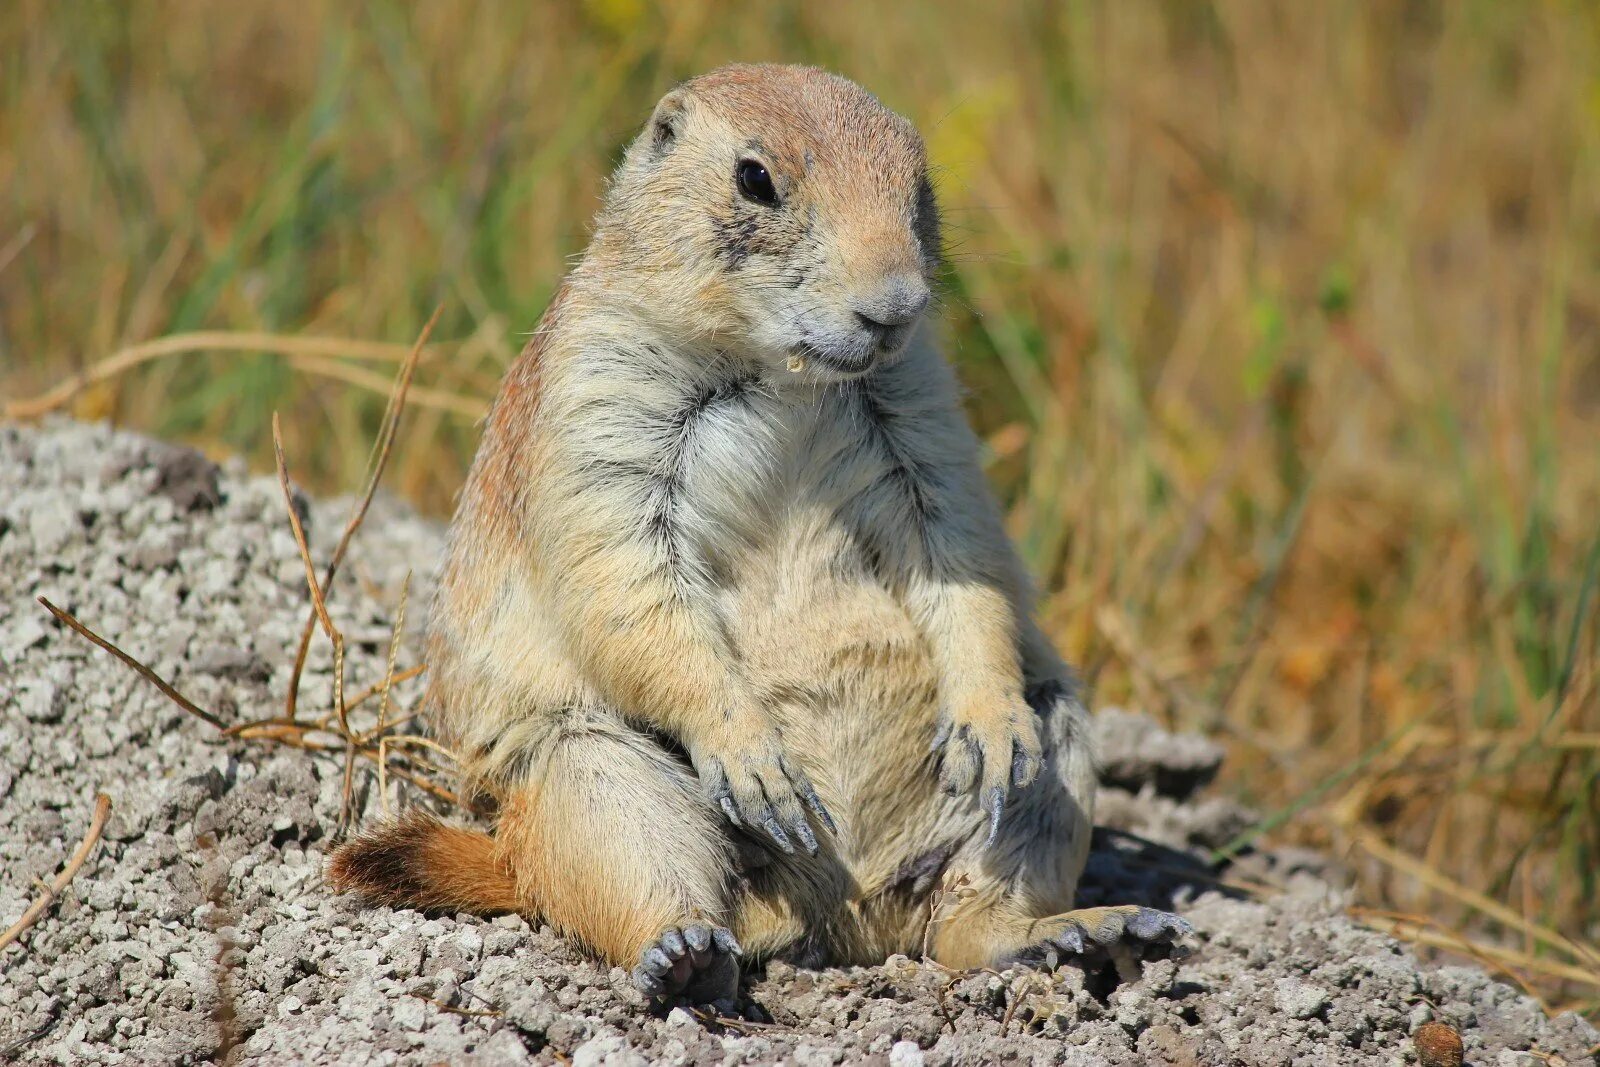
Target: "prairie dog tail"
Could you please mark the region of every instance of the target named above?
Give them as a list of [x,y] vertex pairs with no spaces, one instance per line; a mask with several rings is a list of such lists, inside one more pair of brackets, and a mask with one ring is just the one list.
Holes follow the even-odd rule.
[[335,888],[390,907],[475,912],[502,912],[522,910],[514,878],[495,853],[494,840],[486,834],[450,826],[425,813],[413,810],[398,820],[364,833],[334,850],[328,873]]

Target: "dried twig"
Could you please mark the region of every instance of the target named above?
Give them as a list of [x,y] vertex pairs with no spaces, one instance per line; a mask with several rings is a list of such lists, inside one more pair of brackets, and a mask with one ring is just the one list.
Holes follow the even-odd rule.
[[[427,664],[418,664],[393,673],[386,679],[373,683],[348,699],[345,708],[346,714],[356,710],[386,689],[421,676],[427,669]],[[299,720],[292,721],[281,716],[272,717],[233,724],[223,730],[227,736],[236,736],[257,728],[280,726],[285,727],[302,728],[307,725]],[[392,729],[410,721],[415,715],[409,714],[387,722],[387,727]]]
[[740,1033],[749,1034],[788,1029],[780,1024],[759,1022],[740,1018],[722,1015],[703,1008],[693,1008],[690,1013],[703,1024],[720,1026]]
[[[41,598],[41,602],[65,625],[107,651],[154,685],[175,704],[223,732],[244,740],[266,740],[309,751],[338,751],[345,746],[336,731],[321,724],[274,722],[240,724],[231,730],[225,730],[221,721],[213,714],[199,707],[165,681],[150,668],[90,629],[69,613]],[[473,805],[456,794],[418,774],[391,766],[389,771],[438,798],[468,810],[473,810]],[[335,744],[318,744],[307,740],[306,734],[325,733],[335,740]],[[355,754],[359,757],[376,761],[379,755],[370,747],[358,747]],[[406,754],[426,770],[437,772],[437,768]],[[412,717],[407,716],[389,723],[390,730]],[[439,746],[440,750],[456,758],[449,750]]]
[[[307,538],[298,512],[294,506],[293,492],[288,476],[278,414],[274,411],[272,419],[272,433],[276,468],[281,488],[284,494],[291,528],[305,571],[313,607],[314,618],[319,621],[333,647],[333,708],[338,720],[340,733],[345,740],[345,760],[338,831],[342,832],[351,822],[353,803],[353,771],[355,759],[355,740],[349,726],[343,688],[344,679],[345,649],[343,635],[333,623],[326,607],[324,588],[318,581]],[[299,684],[297,679],[291,681],[290,695],[292,699]]]
[[[465,798],[427,779],[408,771],[391,766],[388,771],[435,797],[466,811],[481,811],[481,805],[477,805]],[[370,750],[358,749],[356,755],[375,762],[378,756]]]
[[431,1005],[445,1012],[469,1018],[502,1018],[504,1013],[498,1009],[488,1010],[482,1010],[463,1008],[435,999],[426,997],[418,993],[412,992],[407,995]]
[[[390,386],[388,380],[380,374],[333,359],[324,359],[313,357],[297,357],[289,360],[293,368],[304,373],[328,378],[374,392],[381,392]],[[417,386],[412,391],[411,400],[420,406],[477,421],[486,414],[488,405],[481,399],[432,388]]]
[[1031,971],[1023,977],[1009,992],[1009,1001],[1001,1022],[1001,1037],[1005,1036],[1014,1017],[1020,1005],[1026,997],[1032,993],[1032,987],[1039,976]]
[[[278,416],[274,411],[272,422],[272,431],[276,469],[281,487],[287,504],[291,528],[306,574],[315,619],[319,621],[337,650],[342,646],[342,637],[332,622],[327,610],[323,588],[318,582],[305,531],[294,503],[293,491],[288,477],[286,459],[282,445],[280,424]],[[342,714],[344,706],[341,698],[337,703]]]
[[948,920],[954,916],[942,914],[946,904],[952,904],[957,907],[976,896],[976,890],[971,889],[969,876],[964,871],[951,881],[947,873],[945,880],[931,893],[929,901],[929,916],[924,926],[922,941],[922,962],[942,966],[932,959],[931,946],[934,926]]
[[44,1019],[32,1030],[24,1033],[8,1044],[0,1048],[0,1062],[11,1062],[22,1049],[48,1032],[60,1021],[61,1015],[60,1007],[48,1013]]
[[69,613],[58,607],[44,596],[38,596],[38,601],[60,622],[111,654],[152,683],[171,700],[185,710],[220,729],[226,725],[218,717],[196,705],[148,667],[84,625]]
[[392,628],[389,650],[384,677],[381,685],[380,704],[376,732],[382,734],[388,711],[395,671],[395,664],[401,637],[403,633],[412,572],[408,570],[403,580],[396,618]]
[[956,1032],[956,1019],[948,1003],[948,996],[959,978],[959,973],[950,976],[940,989],[937,998],[937,1004],[947,1026],[952,1033]]
[[411,745],[433,751],[453,762],[459,762],[459,757],[455,752],[431,738],[418,735],[390,735],[381,739],[387,744],[393,746],[400,746]]
[[[418,664],[398,671],[391,671],[384,679],[369,686],[350,699],[346,707],[347,713],[356,709],[374,696],[382,694],[387,695],[393,686],[418,677],[426,671],[427,664]],[[397,718],[388,724],[392,727],[406,720]],[[402,602],[402,614],[405,607]]]
[[39,601],[61,623],[111,654],[155,686],[176,705],[220,730],[226,725],[214,714],[201,708],[160,677],[155,671],[85,625],[74,616],[50,602],[47,598],[40,596]]
[[36,921],[74,878],[98,842],[111,810],[111,799],[105,794],[98,794],[95,799],[90,824],[83,838],[60,873],[52,880],[45,893],[31,905],[18,920],[0,936],[0,951],[12,943]]

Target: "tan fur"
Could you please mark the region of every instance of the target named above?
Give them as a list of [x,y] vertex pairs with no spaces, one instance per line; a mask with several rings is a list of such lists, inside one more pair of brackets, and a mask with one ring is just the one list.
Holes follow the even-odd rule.
[[[942,876],[965,872],[978,893],[937,935],[936,955],[954,964],[992,963],[1027,947],[1039,921],[1070,907],[1088,847],[1093,781],[1081,707],[1069,673],[1030,618],[1031,594],[983,477],[951,369],[915,329],[939,260],[937,219],[916,131],[851,82],[807,67],[728,67],[682,85],[662,101],[614,176],[592,242],[501,387],[459,507],[431,623],[429,712],[434,730],[465,757],[470,783],[499,797],[502,814],[491,861],[479,847],[473,870],[514,872],[516,902],[618,963],[630,963],[666,929],[701,921],[729,926],[750,952],[863,963],[919,946],[929,891]],[[739,187],[742,159],[766,167],[780,202],[768,205]],[[767,809],[793,845],[816,835],[819,854],[782,854],[762,827]],[[838,824],[836,834],[805,813],[810,786]],[[335,881],[360,889],[359,864],[343,862]]]

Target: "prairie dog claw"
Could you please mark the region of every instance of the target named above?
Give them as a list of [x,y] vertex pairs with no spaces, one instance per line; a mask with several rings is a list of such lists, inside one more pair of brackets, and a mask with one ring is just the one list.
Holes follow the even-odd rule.
[[732,824],[754,831],[763,832],[782,853],[796,854],[795,840],[807,854],[817,855],[821,848],[807,816],[807,809],[829,832],[835,832],[835,823],[806,774],[781,754],[775,734],[769,743],[751,752],[722,756],[691,750],[691,758],[705,790]]
[[1033,709],[1021,699],[975,706],[960,714],[947,714],[938,722],[931,748],[939,756],[938,776],[941,789],[951,796],[977,791],[982,810],[988,814],[987,845],[992,846],[998,838],[1009,790],[1026,788],[1034,781],[1042,767],[1042,749]]

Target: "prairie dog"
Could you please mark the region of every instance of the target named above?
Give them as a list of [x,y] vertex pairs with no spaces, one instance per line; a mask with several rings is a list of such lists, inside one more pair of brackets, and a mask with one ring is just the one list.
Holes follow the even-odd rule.
[[964,873],[971,893],[933,929],[932,955],[957,968],[1167,944],[1187,929],[1180,918],[1138,907],[1069,910],[1088,849],[1095,779],[1077,683],[1030,617],[1032,594],[985,482],[952,371],[919,330],[940,260],[939,220],[922,141],[912,126],[851,81],[809,67],[732,65],[691,80],[664,96],[613,176],[590,243],[502,384],[458,508],[430,629],[430,726],[463,757],[468,784],[499,801],[493,838],[415,815],[354,840],[333,857],[334,884],[394,906],[525,911],[626,967],[646,994],[713,1001],[734,991],[740,955],[867,964],[921,947],[930,893],[942,878]]

